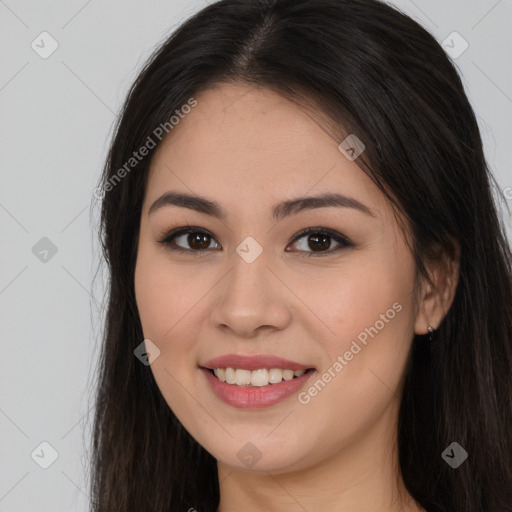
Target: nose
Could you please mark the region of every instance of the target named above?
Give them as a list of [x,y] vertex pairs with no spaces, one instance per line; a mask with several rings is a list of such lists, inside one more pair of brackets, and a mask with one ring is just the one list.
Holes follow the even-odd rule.
[[231,269],[225,277],[221,286],[216,287],[218,295],[212,308],[211,318],[215,328],[230,331],[237,337],[253,338],[263,331],[282,330],[288,326],[292,318],[292,308],[290,302],[292,295],[275,270],[269,267],[264,251],[255,261],[247,262],[235,252],[232,256],[233,264]]

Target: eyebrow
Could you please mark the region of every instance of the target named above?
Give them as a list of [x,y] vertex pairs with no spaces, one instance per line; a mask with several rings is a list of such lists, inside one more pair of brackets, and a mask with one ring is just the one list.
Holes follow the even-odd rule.
[[[293,215],[305,210],[327,207],[337,207],[354,209],[373,217],[376,217],[372,210],[356,199],[337,193],[324,193],[317,196],[311,196],[301,197],[281,202],[273,207],[272,213],[275,220],[279,220],[285,217]],[[191,209],[214,217],[223,220],[227,219],[227,212],[216,202],[204,197],[170,191],[157,198],[149,209],[148,215],[151,215],[159,209],[166,206],[176,206]]]

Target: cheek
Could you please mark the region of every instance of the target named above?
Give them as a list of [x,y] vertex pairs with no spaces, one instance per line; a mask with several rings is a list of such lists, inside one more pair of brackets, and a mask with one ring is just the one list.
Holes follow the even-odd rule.
[[145,337],[163,342],[167,339],[171,339],[174,329],[174,325],[186,314],[188,291],[189,287],[185,286],[184,278],[176,272],[172,270],[161,255],[155,254],[142,246],[138,256],[135,272],[135,291],[137,307]]
[[193,336],[187,334],[191,327],[188,322],[189,318],[187,314],[198,300],[193,291],[193,287],[185,287],[186,276],[175,272],[170,272],[169,266],[161,256],[152,254],[143,248],[139,253],[135,273],[135,291],[137,306],[145,339],[150,339],[160,349],[160,354],[152,363],[150,367],[158,387],[168,405],[179,418],[195,417],[200,411],[193,400],[191,401],[184,389],[188,389],[193,392],[194,376],[197,370],[194,365],[191,343]]
[[[397,407],[399,400],[399,390],[413,334],[414,324],[412,320],[413,306],[407,286],[403,284],[408,278],[402,273],[403,281],[382,277],[382,273],[375,271],[362,279],[344,279],[345,288],[333,295],[338,300],[323,310],[324,318],[337,334],[323,337],[320,341],[324,346],[327,355],[319,372],[318,378],[298,396],[305,429],[311,433],[311,442],[319,457],[332,452],[333,444],[339,447],[348,445],[380,419],[385,413]],[[295,429],[291,428],[283,437],[294,438]],[[321,429],[317,428],[319,419],[323,419],[326,425]],[[369,275],[374,279],[373,283],[368,280]]]
[[158,273],[143,261],[139,264],[138,262],[135,274],[135,290],[137,306],[145,338],[156,340],[162,340],[166,330],[170,328],[169,308],[173,306],[169,302],[172,298],[172,294],[168,293],[168,286],[162,286],[162,282],[158,277]]
[[150,339],[160,350],[159,357],[150,365],[158,385],[173,410],[179,410],[182,401],[183,389],[180,384],[191,390],[197,385],[198,372],[197,363],[199,349],[197,341],[200,337],[198,333],[199,319],[205,316],[205,302],[201,300],[205,293],[205,287],[211,287],[206,280],[202,279],[196,268],[191,266],[187,269],[171,265],[165,255],[146,246],[139,253],[135,273],[135,292],[138,311],[145,339]]
[[354,340],[360,340],[362,345],[377,336],[388,341],[381,344],[380,350],[392,352],[399,344],[408,345],[413,330],[414,320],[413,302],[414,268],[411,258],[402,253],[399,257],[392,253],[383,253],[379,255],[373,252],[371,258],[362,256],[356,262],[345,268],[335,269],[314,281],[314,285],[303,283],[304,288],[301,294],[308,298],[307,302],[320,321],[324,342],[332,360],[349,349]]

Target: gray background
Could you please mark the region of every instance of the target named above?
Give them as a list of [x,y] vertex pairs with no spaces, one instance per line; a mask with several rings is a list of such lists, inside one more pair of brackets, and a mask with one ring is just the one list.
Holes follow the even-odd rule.
[[[1,171],[0,216],[2,239],[0,286],[1,334],[2,338],[0,420],[1,442],[0,512],[29,511],[84,511],[88,508],[87,483],[88,446],[92,416],[90,403],[102,316],[100,308],[104,290],[104,270],[93,284],[93,275],[100,259],[97,239],[98,205],[91,210],[92,194],[101,172],[115,116],[133,79],[150,52],[184,19],[205,5],[206,1],[97,1],[72,0],[48,2],[0,0],[0,37],[3,55],[0,70],[0,167]],[[416,19],[441,42],[456,30],[469,43],[468,49],[454,60],[463,75],[465,87],[479,120],[489,164],[512,204],[512,159],[511,0],[462,0],[452,1],[403,0],[391,2]],[[58,49],[45,60],[30,46],[34,40],[41,52],[50,50],[50,40],[38,36],[45,30],[58,42]],[[52,462],[51,449],[40,443],[48,442],[59,455],[46,470],[39,465]],[[460,41],[448,38],[448,44],[460,51]],[[508,227],[511,218],[504,214]]]

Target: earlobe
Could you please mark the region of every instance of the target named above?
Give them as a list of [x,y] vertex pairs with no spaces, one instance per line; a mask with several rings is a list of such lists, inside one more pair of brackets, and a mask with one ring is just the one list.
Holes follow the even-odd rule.
[[439,304],[439,300],[434,289],[430,283],[425,282],[423,286],[422,292],[415,325],[415,334],[420,335],[424,335],[429,333],[429,327],[436,330],[439,324],[434,320],[436,316],[435,314]]
[[428,269],[432,284],[427,279],[423,278],[422,289],[419,299],[418,313],[415,325],[415,333],[419,335],[425,335],[430,333],[429,327],[436,331],[448,312],[454,300],[459,279],[460,249],[457,243],[455,258],[449,258],[446,254]]

